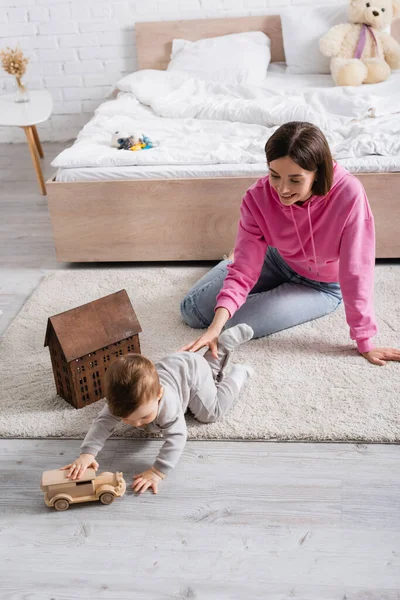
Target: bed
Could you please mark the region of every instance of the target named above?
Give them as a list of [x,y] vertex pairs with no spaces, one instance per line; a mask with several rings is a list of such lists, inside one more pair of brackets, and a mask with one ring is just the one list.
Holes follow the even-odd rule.
[[[168,143],[160,144],[158,165],[154,151],[137,153],[134,166],[130,162],[133,154],[116,151],[112,156],[103,136],[107,127],[129,123],[131,118],[142,119],[152,135],[160,126],[149,106],[138,103],[133,107],[131,89],[100,106],[95,116],[80,134],[78,148],[86,159],[78,161],[68,152],[54,162],[58,173],[47,183],[49,208],[57,257],[59,262],[217,260],[232,247],[235,238],[241,199],[247,188],[266,172],[263,145],[266,141],[263,120],[266,116],[259,110],[257,90],[249,100],[254,104],[253,115],[248,123],[237,124],[230,113],[232,101],[227,102],[220,121],[215,121],[215,107],[211,116],[205,113],[203,121],[185,120],[185,98],[172,104],[174,112],[171,119],[163,117],[168,131],[163,131],[165,141],[184,134],[174,126],[176,121],[187,124],[180,153],[175,151],[176,163],[167,155]],[[354,156],[347,156],[348,140],[342,134],[342,122],[348,124],[348,115],[332,114],[325,125],[337,133],[334,142],[338,160],[361,180],[367,192],[376,221],[378,258],[400,258],[400,202],[398,191],[400,172],[400,153],[392,150],[388,155],[387,146],[392,144],[390,136],[382,137],[381,132],[393,128],[392,117],[384,97],[376,102],[377,113],[364,121],[371,129],[368,136],[359,135],[354,146]],[[286,95],[285,87],[298,84],[285,74],[284,55],[280,16],[253,17],[136,24],[136,31],[139,72],[134,75],[132,84],[144,97],[159,78],[165,78],[173,38],[196,40],[245,31],[264,31],[271,39],[271,63],[268,73],[269,84]],[[319,75],[301,79],[303,107],[295,106],[286,120],[306,120],[310,107],[318,110],[335,101],[330,75]],[[196,144],[185,145],[185,139],[203,139],[207,135],[213,141],[209,152],[195,154]],[[167,78],[169,98],[180,97],[183,87]],[[161,98],[152,107],[162,115],[170,116],[170,105],[164,106]],[[227,157],[225,145],[215,142],[228,134],[232,150]],[[400,86],[400,73],[394,73],[390,81],[379,85]],[[112,164],[117,152],[120,162],[125,155],[127,164]],[[366,107],[357,99],[357,114],[362,114]],[[391,31],[400,40],[400,27]],[[237,102],[247,103],[250,98],[236,98]],[[321,91],[315,96],[315,85]],[[241,140],[254,140],[250,145]]]

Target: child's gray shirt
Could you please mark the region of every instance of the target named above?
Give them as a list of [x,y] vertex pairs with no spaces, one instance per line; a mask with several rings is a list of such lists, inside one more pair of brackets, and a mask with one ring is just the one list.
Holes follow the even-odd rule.
[[[210,384],[214,384],[210,366],[203,356],[196,353],[186,352],[177,352],[159,361],[155,365],[164,392],[159,404],[157,417],[153,422],[145,426],[145,430],[151,432],[160,432],[165,440],[155,461],[153,467],[165,474],[177,464],[183,451],[187,436],[187,429],[184,415],[188,407],[192,408],[194,413],[198,412],[198,404],[201,400],[201,391],[206,386],[209,390]],[[96,456],[121,419],[114,416],[106,405],[94,420],[81,446],[80,452]]]

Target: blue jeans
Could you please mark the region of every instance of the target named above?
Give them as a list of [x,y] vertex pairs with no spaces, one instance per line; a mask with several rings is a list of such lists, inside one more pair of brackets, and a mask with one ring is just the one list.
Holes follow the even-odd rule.
[[[239,323],[245,323],[251,326],[255,333],[254,338],[262,337],[326,315],[334,311],[342,301],[342,294],[338,283],[319,282],[300,276],[288,266],[275,248],[268,247],[259,279],[250,292],[245,302],[228,321],[225,327],[229,328]],[[195,328],[205,328],[210,325],[214,317],[216,298],[223,286],[229,261],[223,260],[196,283],[181,302],[181,315],[188,326]]]

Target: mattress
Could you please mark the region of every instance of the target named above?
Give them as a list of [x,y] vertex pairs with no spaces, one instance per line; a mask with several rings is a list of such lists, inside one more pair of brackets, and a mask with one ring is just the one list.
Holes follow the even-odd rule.
[[[189,166],[131,167],[78,168],[58,169],[56,176],[56,181],[61,182],[115,181],[120,180],[140,180],[202,178],[223,177],[252,177],[256,178],[264,176],[267,171],[266,164],[232,165]],[[400,172],[400,156],[394,157],[369,156],[358,159],[350,159],[337,161],[352,173],[373,173]]]
[[[335,160],[353,172],[400,172],[400,72],[394,72],[389,80],[383,83],[355,88],[342,88],[334,86],[330,75],[315,74],[303,75],[287,74],[285,64],[273,63],[265,80],[259,87],[226,86],[163,71],[139,71],[125,78],[116,98],[101,104],[90,121],[81,131],[73,146],[60,153],[51,164],[57,168],[56,181],[98,181],[102,180],[225,177],[259,177],[266,173],[264,148],[266,140],[282,123],[292,120],[305,120],[319,125],[327,137]],[[111,134],[116,130],[126,132],[141,131],[158,142],[157,147],[147,151],[131,152],[110,147]]]

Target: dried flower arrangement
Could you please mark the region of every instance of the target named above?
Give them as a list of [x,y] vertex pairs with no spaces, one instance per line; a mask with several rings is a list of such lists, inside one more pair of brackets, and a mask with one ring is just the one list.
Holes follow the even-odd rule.
[[17,83],[20,93],[27,96],[26,90],[21,80],[26,71],[26,67],[29,61],[29,59],[23,55],[21,50],[18,46],[13,49],[9,47],[3,50],[0,50],[0,57],[4,70],[8,73],[16,77]]

